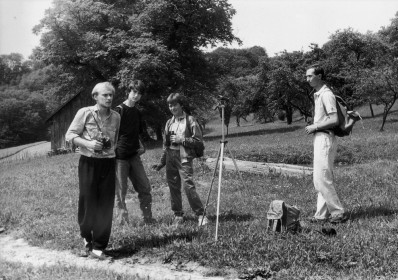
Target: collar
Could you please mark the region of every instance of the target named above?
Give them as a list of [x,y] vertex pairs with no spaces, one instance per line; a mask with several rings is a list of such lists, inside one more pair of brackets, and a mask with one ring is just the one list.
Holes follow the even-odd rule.
[[319,90],[314,93],[314,95],[315,95],[319,96],[327,87],[325,83]]
[[180,121],[181,121],[186,118],[186,114],[184,111],[183,114],[181,117],[177,118],[173,116],[172,118],[172,122],[177,121],[175,120]]

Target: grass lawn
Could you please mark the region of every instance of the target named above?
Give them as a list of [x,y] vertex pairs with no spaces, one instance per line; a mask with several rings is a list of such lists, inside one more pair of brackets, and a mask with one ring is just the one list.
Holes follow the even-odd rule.
[[[365,108],[361,113],[364,117],[363,126],[357,122],[352,136],[340,139],[335,173],[338,193],[350,216],[350,220],[344,224],[333,226],[337,232],[337,236],[329,237],[320,234],[321,226],[305,223],[305,219],[314,213],[316,197],[311,177],[292,177],[243,174],[247,188],[243,187],[236,172],[224,172],[222,181],[221,210],[218,242],[214,242],[217,182],[213,189],[208,210],[210,225],[202,229],[197,228],[193,213],[189,208],[184,194],[183,198],[187,221],[180,227],[171,226],[172,215],[164,169],[159,172],[150,171],[150,166],[159,160],[161,149],[160,143],[152,143],[142,158],[153,189],[153,211],[158,223],[150,226],[138,226],[140,218],[137,195],[132,191],[128,193],[128,202],[131,224],[126,226],[113,225],[109,251],[115,258],[148,259],[154,262],[165,262],[184,263],[192,261],[211,268],[209,275],[227,276],[232,270],[249,278],[257,274],[269,279],[394,279],[398,277],[398,235],[398,148],[398,111],[391,114],[383,132],[379,132],[382,117],[370,118]],[[78,192],[77,169],[79,155],[70,154],[58,156],[28,159],[0,165],[0,224],[28,240],[31,244],[55,249],[78,251],[82,246],[77,223],[77,202]],[[297,119],[289,126],[282,122],[259,124],[242,121],[239,128],[231,121],[227,144],[237,159],[307,165],[312,164],[312,137],[305,134],[303,120]],[[266,215],[270,202],[275,199],[281,199],[300,208],[304,231],[297,234],[275,234],[266,231]],[[219,119],[206,125],[206,156],[215,157],[219,148],[220,130]],[[195,162],[195,180],[199,194],[205,202],[213,171]]]

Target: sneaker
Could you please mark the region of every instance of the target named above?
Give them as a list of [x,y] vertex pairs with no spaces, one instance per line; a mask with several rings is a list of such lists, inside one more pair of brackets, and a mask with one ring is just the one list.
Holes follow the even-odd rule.
[[348,216],[346,214],[342,214],[337,216],[332,217],[329,219],[330,223],[336,224],[339,223],[344,223],[348,220]]
[[199,215],[198,218],[198,226],[203,226],[209,223],[209,222],[206,216],[202,215]]
[[113,259],[109,256],[105,255],[104,251],[98,250],[93,249],[92,252],[91,250],[89,256],[94,259],[103,260],[111,260]]
[[92,243],[87,241],[84,237],[83,241],[84,243],[84,248],[79,254],[79,256],[83,257],[87,257],[89,256],[91,251],[92,251]]
[[184,221],[184,220],[183,216],[174,216],[174,218],[172,224],[174,225],[178,225],[183,223]]

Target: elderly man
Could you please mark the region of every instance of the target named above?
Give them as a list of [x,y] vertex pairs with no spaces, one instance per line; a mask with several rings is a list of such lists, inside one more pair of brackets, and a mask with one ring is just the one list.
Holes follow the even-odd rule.
[[306,78],[310,85],[315,89],[314,98],[315,106],[314,123],[305,128],[307,134],[314,134],[314,156],[313,179],[315,188],[318,193],[317,204],[317,209],[315,214],[311,221],[316,222],[322,222],[329,221],[332,223],[341,223],[347,221],[348,217],[345,215],[345,211],[339,199],[334,186],[334,180],[333,171],[334,161],[337,149],[337,143],[335,135],[330,129],[339,124],[338,119],[335,96],[330,89],[326,86],[324,81],[325,75],[323,68],[317,65],[313,65],[306,72]]
[[79,185],[78,220],[80,228],[80,234],[83,239],[85,248],[84,255],[103,260],[109,258],[103,253],[109,241],[111,231],[114,201],[115,197],[115,151],[120,123],[120,115],[111,109],[112,102],[115,91],[114,87],[108,82],[103,82],[96,85],[92,91],[92,96],[97,105],[81,108],[77,113],[66,134],[66,141],[70,142],[79,147],[80,158],[78,167]]

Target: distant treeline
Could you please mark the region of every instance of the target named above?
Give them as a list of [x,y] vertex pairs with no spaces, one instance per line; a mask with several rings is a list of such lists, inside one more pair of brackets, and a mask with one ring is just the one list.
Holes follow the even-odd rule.
[[232,32],[231,21],[235,11],[226,0],[202,1],[179,1],[165,0],[150,2],[142,0],[134,1],[84,1],[55,1],[53,7],[47,11],[40,24],[34,28],[34,32],[42,34],[40,46],[35,49],[28,61],[19,54],[0,55],[0,148],[49,139],[45,119],[74,94],[88,89],[96,82],[107,80],[112,82],[117,89],[114,105],[121,101],[131,79],[142,79],[146,86],[146,95],[140,104],[148,126],[160,136],[165,121],[169,114],[165,100],[170,93],[177,91],[184,93],[188,98],[192,113],[205,123],[217,102],[217,96],[222,95],[229,98],[229,115],[236,116],[238,121],[253,113],[259,122],[265,122],[280,118],[290,124],[295,111],[303,115],[306,120],[311,119],[313,100],[311,89],[305,79],[305,68],[315,63],[321,64],[327,72],[327,82],[337,94],[343,97],[353,106],[378,104],[384,106],[383,122],[380,130],[384,128],[386,118],[398,96],[398,13],[390,24],[376,32],[363,34],[350,29],[336,31],[322,47],[312,43],[310,51],[281,52],[270,58],[265,48],[257,46],[246,49],[231,49],[223,47],[207,53],[201,48],[221,42],[226,45],[239,40]]

